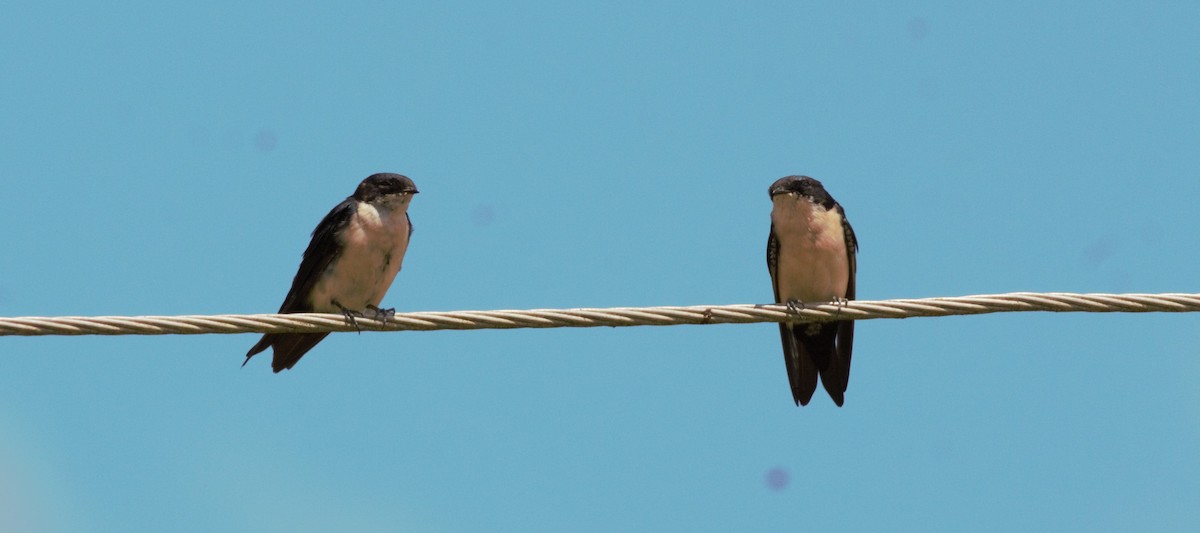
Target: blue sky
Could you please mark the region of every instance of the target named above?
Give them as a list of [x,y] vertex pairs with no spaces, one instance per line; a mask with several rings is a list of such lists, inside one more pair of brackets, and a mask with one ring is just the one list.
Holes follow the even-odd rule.
[[[1193,3],[794,3],[470,3],[204,4],[15,2],[0,21],[0,138],[0,316],[272,313],[282,300],[314,224],[368,174],[385,170],[410,175],[422,190],[410,210],[416,229],[404,268],[384,303],[402,311],[510,308],[761,303],[772,297],[764,260],[771,182],[787,173],[817,176],[844,206],[860,240],[858,297],[877,299],[1023,291],[1196,292],[1200,181],[1200,7]],[[272,375],[266,356],[239,367],[255,335],[0,338],[0,529],[34,531],[288,530],[430,531],[797,530],[1194,530],[1200,523],[1200,342],[1195,315],[1024,314],[860,322],[845,408],[820,394],[803,410],[792,404],[772,324],[604,329],[334,334],[287,373]]]

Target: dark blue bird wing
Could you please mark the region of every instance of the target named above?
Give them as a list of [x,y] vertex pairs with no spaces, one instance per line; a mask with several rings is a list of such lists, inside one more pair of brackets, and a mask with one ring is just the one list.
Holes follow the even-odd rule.
[[[310,243],[303,255],[302,261],[289,292],[280,308],[279,313],[301,313],[314,311],[309,297],[319,279],[342,252],[342,243],[339,237],[348,225],[355,212],[357,203],[353,198],[347,198],[327,214],[313,231]],[[266,334],[247,353],[246,360],[270,347],[274,347],[273,372],[289,369],[308,351],[327,336],[326,333],[300,333]]]

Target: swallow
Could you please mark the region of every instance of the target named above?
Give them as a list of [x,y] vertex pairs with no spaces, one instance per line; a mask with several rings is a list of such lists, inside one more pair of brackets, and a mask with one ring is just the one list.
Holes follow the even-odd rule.
[[[407,210],[413,196],[419,192],[412,180],[400,174],[380,173],[369,176],[360,183],[353,194],[331,210],[315,228],[289,291],[278,313],[342,313],[357,328],[354,318],[365,316],[369,310],[374,318],[386,319],[395,314],[393,309],[382,309],[378,307],[400,269],[413,229]],[[272,365],[274,373],[291,368],[329,332],[266,334],[248,352],[243,366],[255,355],[272,346],[274,355]]]
[[[767,246],[767,261],[776,303],[785,303],[793,309],[805,302],[842,302],[855,299],[856,255],[858,248],[856,237],[842,207],[825,189],[820,181],[806,176],[788,176],[775,181],[768,189],[773,204],[770,233]],[[789,382],[796,405],[807,405],[816,389],[818,378],[837,406],[842,406],[848,382],[854,333],[854,321],[846,320],[815,323],[780,322],[779,326]]]

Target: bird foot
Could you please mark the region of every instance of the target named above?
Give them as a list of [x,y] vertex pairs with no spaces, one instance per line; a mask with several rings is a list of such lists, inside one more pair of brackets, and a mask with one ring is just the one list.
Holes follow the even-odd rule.
[[368,304],[367,307],[373,314],[372,318],[379,320],[385,324],[395,316],[395,308],[381,308],[375,305]]
[[794,299],[790,299],[785,302],[786,308],[791,312],[797,314],[802,310],[806,308],[805,303],[802,301]]
[[344,317],[346,318],[359,334],[361,334],[361,328],[358,324],[356,318],[365,318],[364,312],[350,309],[342,305],[336,301],[331,302],[339,308]]
[[831,303],[837,307],[837,311],[835,314],[835,319],[840,318],[840,313],[843,307],[844,307],[848,304],[849,300],[845,298],[841,297],[835,297]]

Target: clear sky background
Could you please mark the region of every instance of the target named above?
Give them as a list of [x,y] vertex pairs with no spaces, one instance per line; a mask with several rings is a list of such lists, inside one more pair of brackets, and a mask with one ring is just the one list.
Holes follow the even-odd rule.
[[[1200,3],[1114,3],[704,3],[443,3],[424,7],[389,3],[118,3],[9,2],[0,21],[0,316],[272,313],[283,299],[315,223],[371,172],[404,172],[421,187],[410,211],[416,230],[403,270],[384,302],[402,311],[512,308],[764,303],[772,296],[764,259],[771,181],[790,173],[817,176],[844,206],[860,240],[858,297],[876,299],[1026,291],[1196,292],[1200,254]],[[240,366],[256,335],[0,338],[0,531],[368,531],[1193,530],[1200,527],[1200,335],[1197,315],[1022,314],[860,322],[846,407],[837,409],[821,390],[806,409],[792,405],[776,329],[770,324],[648,328],[334,334],[281,376],[270,373],[268,354]]]

